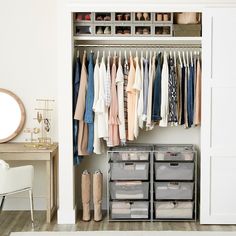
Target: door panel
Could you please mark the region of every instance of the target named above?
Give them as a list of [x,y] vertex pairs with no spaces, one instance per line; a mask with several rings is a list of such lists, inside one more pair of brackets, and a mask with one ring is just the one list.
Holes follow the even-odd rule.
[[236,55],[236,31],[233,29],[236,24],[236,8],[208,8],[203,13],[203,38],[202,42],[203,58],[202,93],[202,116],[201,139],[201,183],[200,216],[200,223],[205,224],[235,224],[236,222],[236,144],[236,125],[234,122],[236,115],[236,65],[234,59]]

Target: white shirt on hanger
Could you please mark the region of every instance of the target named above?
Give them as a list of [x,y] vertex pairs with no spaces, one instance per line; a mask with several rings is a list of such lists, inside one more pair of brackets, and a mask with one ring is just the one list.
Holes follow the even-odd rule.
[[162,119],[159,124],[159,126],[163,127],[167,127],[168,125],[169,104],[168,95],[168,91],[169,75],[168,62],[167,58],[167,54],[168,53],[164,52],[164,56],[163,63],[162,72],[161,89],[161,115]]
[[119,56],[119,62],[116,77],[117,92],[118,100],[118,108],[119,126],[119,132],[121,143],[125,143],[126,141],[125,121],[124,108],[124,79],[123,68],[121,64],[121,59]]
[[144,93],[143,88],[144,70],[143,66],[144,58],[142,55],[140,59],[141,71],[141,78],[140,80],[141,84],[140,89],[140,93],[138,103],[138,116],[139,126],[142,130],[143,128],[143,122],[144,124],[143,117],[143,97]]
[[138,106],[140,94],[141,86],[142,88],[141,76],[141,72],[139,63],[139,59],[136,55],[135,60],[136,69],[135,72],[135,80],[133,85],[133,89],[135,89],[136,95],[135,102],[135,106],[134,123],[134,137],[137,139],[139,132],[139,127],[138,110]]

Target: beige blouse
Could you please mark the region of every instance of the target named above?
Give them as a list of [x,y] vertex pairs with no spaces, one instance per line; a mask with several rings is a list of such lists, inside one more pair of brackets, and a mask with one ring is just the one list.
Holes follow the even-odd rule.
[[86,61],[86,57],[87,59],[86,52],[85,52],[83,56],[83,60],[82,64],[81,75],[79,91],[76,107],[74,118],[75,119],[79,121],[78,136],[78,154],[81,155],[88,155],[87,151],[88,137],[88,129],[87,125],[84,121],[85,103],[86,99],[87,85],[87,80],[88,74],[87,76]]

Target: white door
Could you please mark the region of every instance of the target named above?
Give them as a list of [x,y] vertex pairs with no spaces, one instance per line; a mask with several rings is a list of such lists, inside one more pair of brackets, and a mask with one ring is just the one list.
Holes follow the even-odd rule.
[[201,139],[201,190],[200,213],[200,222],[203,224],[236,224],[236,8],[215,8],[213,9],[207,9],[203,14],[203,59],[202,98],[202,116]]

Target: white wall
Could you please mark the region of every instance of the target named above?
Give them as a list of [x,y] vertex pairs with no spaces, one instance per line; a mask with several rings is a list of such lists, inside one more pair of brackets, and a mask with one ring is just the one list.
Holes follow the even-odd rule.
[[[57,99],[57,8],[57,0],[24,0],[18,1],[8,0],[0,2],[0,87],[8,89],[17,94],[22,100],[25,106],[27,115],[27,121],[25,127],[34,127],[36,123],[33,119],[35,115],[34,109],[36,105],[35,98],[48,98]],[[46,191],[45,184],[44,165],[41,163],[35,163],[36,176],[35,177],[35,205],[36,209],[45,209],[46,205],[45,196]],[[5,209],[23,209],[28,208],[28,200],[22,194],[13,198],[7,199]],[[57,103],[55,103],[55,110],[53,114],[52,129],[51,134],[54,141],[57,141]],[[13,141],[24,141],[27,135],[22,133]],[[13,165],[23,164],[24,163],[9,163]]]

